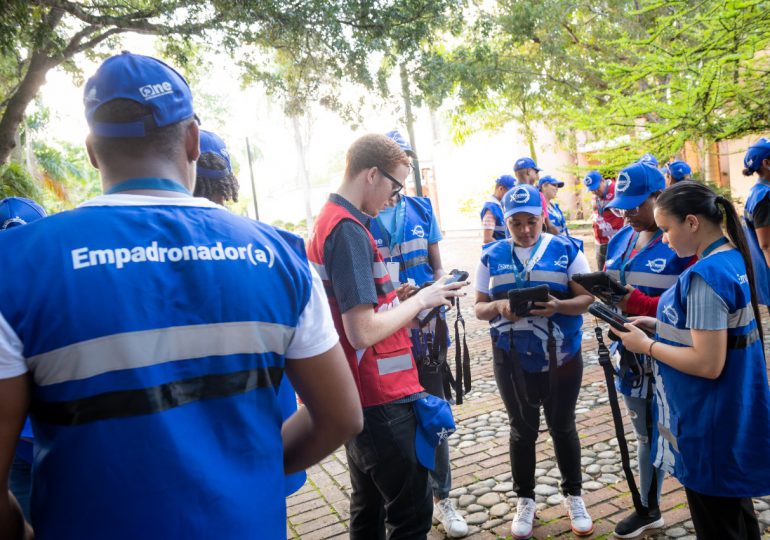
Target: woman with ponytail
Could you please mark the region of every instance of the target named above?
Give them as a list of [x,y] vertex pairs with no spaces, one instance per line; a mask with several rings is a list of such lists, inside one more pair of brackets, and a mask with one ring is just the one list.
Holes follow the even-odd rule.
[[744,209],[744,219],[746,235],[753,260],[757,291],[757,302],[765,305],[770,306],[770,140],[762,138],[749,148],[744,158],[744,176],[750,176],[756,173],[758,177],[757,181],[752,187]]
[[[770,451],[770,395],[763,346],[763,334],[756,300],[754,276],[748,245],[738,216],[731,202],[696,182],[681,182],[665,190],[656,201],[655,220],[664,232],[663,240],[681,257],[698,256],[699,261],[683,272],[675,285],[662,294],[658,305],[657,318],[641,317],[626,325],[628,332],[618,332],[626,349],[653,357],[657,422],[653,440],[653,464],[676,477],[684,485],[698,539],[760,539],[760,532],[751,497],[770,495],[770,468],[766,465]],[[643,329],[656,333],[652,339]]]

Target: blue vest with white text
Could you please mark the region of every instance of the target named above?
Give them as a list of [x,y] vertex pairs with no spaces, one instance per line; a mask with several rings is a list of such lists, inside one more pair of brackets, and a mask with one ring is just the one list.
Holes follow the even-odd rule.
[[495,228],[493,234],[493,240],[499,240],[507,238],[509,234],[505,223],[503,210],[500,202],[492,196],[490,199],[485,202],[480,213],[482,221],[488,210],[492,213],[495,219]]
[[739,251],[732,249],[710,255],[696,263],[682,274],[676,285],[663,294],[658,305],[657,339],[672,346],[692,347],[692,336],[686,326],[687,312],[687,295],[693,273],[698,273],[728,306],[727,355],[723,370],[715,380],[686,374],[659,361],[654,362],[655,378],[656,427],[653,439],[653,464],[674,475],[686,487],[704,495],[739,498],[770,495],[770,467],[766,464],[770,450],[770,398],[765,359],[750,299],[750,291],[744,262]]
[[[631,259],[630,254],[634,247],[637,236],[630,225],[626,225],[608,242],[605,270],[610,276],[624,284],[629,284],[647,296],[658,297],[677,282],[678,277],[686,268],[690,258],[680,258],[667,244],[663,243],[660,236],[652,242],[645,246]],[[647,397],[650,378],[646,372],[642,375],[640,383],[637,387],[633,387],[630,378],[616,378],[617,391],[632,397]],[[649,360],[648,355],[638,354],[640,364],[645,365]],[[622,355],[622,346],[618,341],[613,343],[617,348]],[[624,265],[625,269],[621,278],[621,269]]]
[[744,208],[744,228],[749,246],[753,265],[758,304],[770,305],[770,269],[767,264],[764,254],[760,247],[753,219],[753,214],[758,204],[764,199],[770,196],[770,183],[759,181],[752,186]]
[[[498,315],[490,324],[490,334],[497,347],[503,350],[510,350],[511,330],[513,342],[521,360],[522,369],[528,372],[540,372],[548,370],[547,342],[548,338],[548,317],[531,316],[512,322]],[[529,287],[545,284],[553,291],[564,294],[569,294],[567,270],[579,253],[577,247],[566,237],[542,233],[543,240],[536,253],[530,255],[538,260],[533,266],[525,286]],[[511,249],[512,239],[490,243],[483,249],[481,260],[490,272],[489,295],[493,300],[507,299],[508,291],[517,288]],[[573,316],[554,314],[551,318],[556,345],[558,366],[573,359],[580,349],[582,336],[582,315]]]
[[218,207],[150,206],[89,206],[65,212],[1,235],[0,252],[16,254],[4,263],[0,291],[2,315],[20,339],[32,380],[31,418],[36,433],[32,507],[33,524],[37,539],[137,539],[285,538],[285,487],[278,387],[283,375],[286,350],[311,293],[311,275],[301,239],[267,225],[233,215]]
[[558,204],[554,202],[549,202],[547,206],[548,214],[549,219],[552,225],[558,230],[560,235],[569,235],[566,223],[565,217]]

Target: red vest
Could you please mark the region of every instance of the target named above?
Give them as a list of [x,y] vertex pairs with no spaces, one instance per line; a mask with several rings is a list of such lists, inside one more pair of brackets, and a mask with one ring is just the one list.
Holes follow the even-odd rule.
[[308,259],[313,264],[323,281],[328,298],[334,322],[347,359],[357,385],[363,408],[387,403],[423,391],[418,379],[418,373],[411,351],[411,341],[405,328],[400,329],[381,341],[362,351],[356,351],[351,345],[346,336],[339,307],[335,297],[332,285],[324,265],[324,244],[329,235],[341,220],[350,220],[362,227],[366,232],[372,247],[372,269],[377,295],[378,304],[374,310],[378,312],[398,303],[397,296],[384,263],[374,239],[366,227],[347,210],[334,202],[328,201],[322,209],[315,223],[313,235],[308,245]]

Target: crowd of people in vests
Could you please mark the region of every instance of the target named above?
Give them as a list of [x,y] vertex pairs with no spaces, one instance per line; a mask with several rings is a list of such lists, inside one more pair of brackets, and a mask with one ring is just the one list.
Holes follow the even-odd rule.
[[[342,181],[321,210],[307,245],[299,236],[227,211],[223,204],[238,200],[238,185],[223,138],[200,128],[189,85],[176,70],[155,58],[125,52],[105,60],[85,85],[84,106],[90,132],[85,145],[91,162],[100,172],[104,194],[51,217],[33,200],[11,197],[0,202],[0,251],[6,254],[0,286],[0,481],[10,487],[0,495],[0,539],[286,538],[286,497],[304,485],[305,470],[344,444],[351,484],[349,536],[357,540],[426,538],[435,517],[448,538],[466,537],[470,528],[451,500],[452,478],[448,439],[456,429],[452,411],[470,386],[470,362],[459,305],[470,274],[443,268],[439,244],[443,237],[429,198],[403,195],[417,154],[398,131],[360,136],[348,149]],[[699,539],[760,539],[752,497],[770,494],[770,398],[759,304],[770,305],[770,141],[761,138],[746,152],[744,175],[757,175],[741,221],[731,201],[693,180],[688,164],[674,160],[661,169],[649,153],[611,177],[591,170],[582,183],[592,194],[597,273],[591,270],[582,241],[573,235],[555,197],[564,182],[544,175],[529,156],[515,160],[512,175],[501,175],[480,213],[484,241],[475,275],[475,317],[489,322],[494,377],[510,424],[509,455],[516,506],[510,533],[519,540],[532,537],[537,509],[534,490],[541,408],[554,446],[565,512],[576,536],[591,536],[595,526],[582,496],[581,445],[574,414],[583,376],[583,315],[599,303],[621,321],[610,330],[613,386],[622,397],[636,438],[639,486],[628,514],[613,531],[617,538],[634,538],[664,525],[659,504],[664,477],[673,476],[683,485]],[[596,290],[595,280],[608,284],[611,295]],[[447,320],[448,309],[456,310],[453,333]],[[447,357],[453,341],[456,361]]]

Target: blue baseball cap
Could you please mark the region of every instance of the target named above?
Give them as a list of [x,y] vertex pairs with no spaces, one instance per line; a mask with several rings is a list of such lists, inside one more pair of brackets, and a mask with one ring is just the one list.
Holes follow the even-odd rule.
[[629,210],[640,206],[651,194],[665,189],[665,179],[663,175],[658,169],[640,162],[637,162],[623,169],[618,176],[615,191],[615,197],[606,207]]
[[415,438],[415,448],[418,461],[429,470],[435,470],[435,453],[437,446],[456,430],[455,424],[450,406],[447,401],[432,395],[414,401],[414,409],[417,421],[417,426]]
[[414,151],[412,147],[400,133],[396,129],[384,134],[398,144],[405,153],[410,156],[416,157],[416,153]]
[[582,182],[589,191],[594,191],[598,189],[600,185],[603,178],[602,174],[595,170],[588,172]]
[[503,198],[504,218],[506,219],[512,215],[517,213],[524,212],[539,216],[543,213],[542,201],[540,192],[533,186],[528,184],[519,184],[507,192]]
[[[152,129],[163,127],[194,117],[193,102],[191,91],[187,82],[178,72],[157,58],[124,52],[119,55],[113,56],[104,61],[93,76],[85,83],[84,100],[86,118],[92,133],[102,137],[143,137]],[[99,122],[94,120],[94,115],[99,107],[116,99],[127,99],[150,107],[152,113],[144,118],[130,122]]]
[[514,172],[525,169],[530,169],[528,168],[534,169],[540,173],[541,169],[537,167],[535,162],[532,158],[528,157],[524,157],[517,159],[514,165]]
[[763,160],[770,159],[770,140],[763,137],[749,147],[744,157],[744,165],[746,169],[753,173],[759,171]]
[[37,203],[31,199],[16,197],[9,197],[0,201],[0,231],[27,224],[40,219],[47,215],[44,209]]
[[558,180],[549,175],[545,175],[539,179],[538,184],[537,182],[537,187],[540,188],[545,184],[550,184],[555,185],[560,188],[564,186],[564,182]]
[[680,160],[676,160],[668,164],[666,167],[667,174],[669,174],[674,181],[679,181],[683,180],[686,176],[691,174],[692,170],[690,166],[685,162]]
[[221,138],[212,132],[204,130],[200,130],[200,151],[201,155],[209,153],[214,154],[221,158],[226,162],[227,168],[223,170],[212,169],[202,166],[200,160],[197,163],[197,176],[202,178],[217,179],[225,178],[231,171],[231,164],[229,155],[224,142]]
[[501,185],[505,187],[505,188],[509,190],[516,184],[516,180],[513,176],[509,175],[502,175],[496,179],[495,182],[497,185]]
[[637,162],[653,167],[657,168],[659,164],[657,159],[654,155],[650,153],[645,153]]

